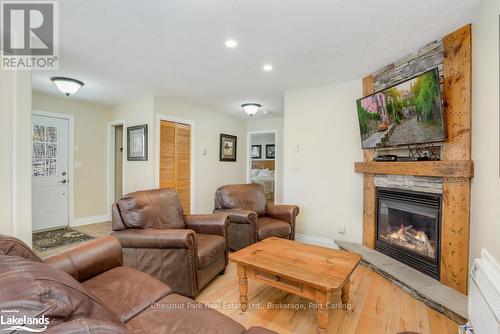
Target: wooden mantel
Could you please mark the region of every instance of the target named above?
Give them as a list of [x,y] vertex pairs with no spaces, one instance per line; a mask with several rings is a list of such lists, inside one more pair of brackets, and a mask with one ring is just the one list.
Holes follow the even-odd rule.
[[424,176],[430,176],[450,178],[463,178],[467,179],[473,177],[473,162],[470,160],[465,160],[463,161],[458,160],[454,161],[426,161],[404,162],[376,162],[372,161],[364,162],[355,162],[354,169],[356,173],[378,174],[399,175]]
[[363,78],[363,94],[367,96],[396,82],[411,77],[427,68],[438,67],[442,76],[445,122],[447,140],[441,148],[441,161],[389,162],[374,162],[375,149],[363,149],[364,162],[356,162],[354,166],[355,172],[363,174],[363,245],[369,248],[375,249],[376,239],[376,197],[375,174],[426,176],[443,177],[443,195],[441,224],[441,237],[440,282],[466,295],[468,290],[470,191],[470,180],[473,175],[473,164],[471,157],[471,26],[467,25],[437,41],[431,43],[419,50],[395,63],[391,64],[376,72]]

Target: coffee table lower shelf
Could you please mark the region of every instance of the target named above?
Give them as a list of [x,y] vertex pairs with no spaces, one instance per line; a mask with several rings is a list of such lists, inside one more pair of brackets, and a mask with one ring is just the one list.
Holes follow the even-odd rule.
[[343,306],[347,305],[349,301],[350,277],[347,278],[343,286],[338,291],[329,291],[308,285],[303,282],[295,281],[276,274],[272,274],[260,269],[258,270],[243,264],[237,263],[237,274],[239,281],[240,303],[240,308],[244,313],[248,307],[248,278],[252,279],[262,283],[313,301],[317,304],[317,317],[318,321],[317,332],[323,334],[328,333],[329,312],[332,299],[334,295],[340,294]]

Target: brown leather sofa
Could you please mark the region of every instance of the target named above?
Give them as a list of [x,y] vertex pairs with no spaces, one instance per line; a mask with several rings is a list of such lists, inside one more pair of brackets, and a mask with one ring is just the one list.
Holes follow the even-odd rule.
[[266,197],[261,185],[257,184],[239,184],[235,185],[226,185],[218,188],[215,194],[215,206],[214,213],[224,213],[229,214],[230,224],[228,228],[228,247],[232,250],[238,250],[256,242],[271,237],[279,237],[294,240],[295,236],[295,225],[296,217],[299,213],[299,206],[291,205],[280,205],[266,204]]
[[132,267],[151,275],[170,286],[174,292],[187,296],[193,297],[209,282],[220,273],[224,272],[227,262],[227,246],[226,235],[229,222],[226,214],[184,215],[182,207],[175,191],[168,189],[154,189],[127,194],[112,206],[113,235],[118,238],[123,248],[123,255],[124,265]]
[[[61,254],[45,259],[45,263],[33,253],[29,247],[19,240],[11,237],[0,236],[0,308],[4,319],[12,316],[16,318],[49,318],[48,328],[44,333],[90,333],[94,334],[143,333],[179,333],[186,334],[211,333],[215,334],[232,333],[252,333],[256,334],[275,333],[259,327],[254,327],[247,331],[243,326],[224,315],[193,300],[174,293],[167,285],[149,275],[128,267],[123,266],[121,245],[115,237],[110,236],[89,242]],[[11,326],[0,324],[0,332]],[[29,324],[30,329],[41,327]],[[10,310],[18,313],[6,313]]]

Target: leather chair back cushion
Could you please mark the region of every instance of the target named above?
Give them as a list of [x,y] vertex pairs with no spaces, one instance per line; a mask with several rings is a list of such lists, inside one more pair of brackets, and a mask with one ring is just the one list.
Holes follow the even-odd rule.
[[0,235],[0,254],[2,255],[17,256],[37,262],[43,262],[25,243],[18,239],[10,236]]
[[183,210],[181,204],[175,191],[170,189],[155,189],[150,190],[134,192],[126,195],[118,201],[118,205],[123,222],[128,228],[147,228],[170,229],[181,229],[185,228],[185,223],[183,217]]
[[266,197],[261,185],[257,184],[240,184],[236,185],[225,185],[216,190],[215,203],[216,209],[237,209],[250,210],[256,212],[259,217],[265,215],[266,211]]
[[19,317],[25,316],[35,318],[43,315],[50,319],[49,327],[55,326],[63,322],[81,318],[88,318],[96,320],[109,321],[120,324],[120,320],[107,308],[103,305],[77,281],[67,274],[53,268],[46,264],[32,261],[15,256],[0,255],[0,286],[5,288],[0,289],[0,310],[18,310]]

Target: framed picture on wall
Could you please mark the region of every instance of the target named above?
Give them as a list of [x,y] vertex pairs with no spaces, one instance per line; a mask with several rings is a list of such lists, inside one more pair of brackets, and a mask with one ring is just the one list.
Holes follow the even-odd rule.
[[266,159],[275,159],[275,145],[273,144],[270,144],[266,145]]
[[237,152],[237,137],[232,135],[224,134],[220,134],[220,161],[235,162],[236,162]]
[[261,159],[262,155],[262,145],[252,145],[251,154],[251,158],[254,159]]
[[127,161],[148,161],[148,128],[147,123],[143,125],[127,127]]

